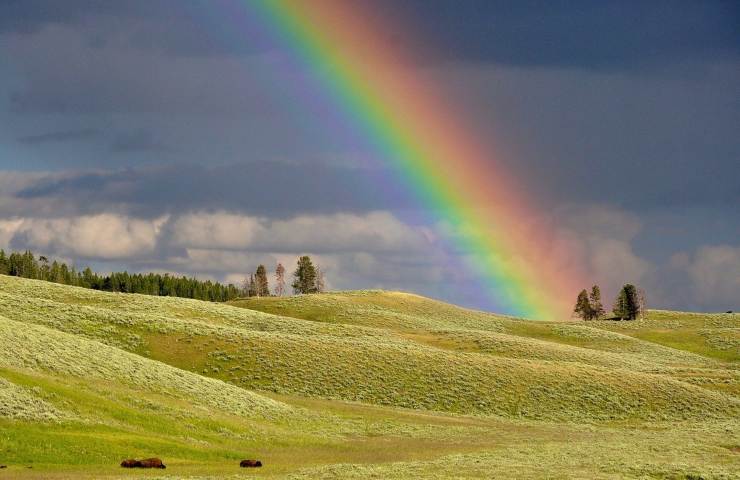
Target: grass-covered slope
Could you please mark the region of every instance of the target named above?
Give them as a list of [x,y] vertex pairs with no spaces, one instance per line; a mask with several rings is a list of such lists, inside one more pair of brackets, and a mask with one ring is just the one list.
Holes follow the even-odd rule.
[[[241,301],[232,306],[184,299],[107,293],[0,275],[0,464],[10,464],[0,475],[46,478],[114,477],[122,474],[117,465],[123,457],[159,455],[166,459],[173,479],[196,475],[237,475],[233,462],[249,456],[260,457],[269,465],[255,475],[307,478],[377,478],[448,477],[486,478],[489,471],[517,472],[516,478],[560,477],[565,478],[685,478],[698,472],[708,478],[730,478],[738,466],[738,417],[740,413],[738,362],[706,352],[703,347],[681,348],[643,338],[645,329],[685,328],[686,323],[660,324],[659,316],[627,325],[532,322],[467,310],[412,295],[377,291]],[[692,325],[721,350],[732,343],[740,315],[693,321]]]
[[[736,398],[682,381],[661,373],[672,372],[676,365],[707,369],[710,361],[700,357],[657,346],[622,335],[593,329],[577,333],[594,342],[646,343],[645,352],[620,360],[612,353],[494,332],[494,327],[507,331],[523,321],[493,317],[448,306],[437,318],[445,329],[455,325],[455,317],[466,327],[477,320],[488,321],[488,330],[413,330],[442,337],[448,343],[457,339],[478,341],[482,348],[472,352],[448,348],[397,330],[306,320],[265,314],[229,306],[195,301],[104,293],[8,278],[0,295],[0,314],[11,315],[17,321],[43,325],[57,330],[78,334],[248,389],[447,412],[537,419],[602,421],[639,419],[720,418],[737,413],[740,406]],[[421,297],[414,297],[410,311],[398,313],[421,319],[426,307]],[[323,295],[292,299],[307,304],[327,302]],[[379,294],[380,300],[370,311],[381,312],[390,294]],[[348,298],[372,299],[373,295],[350,294]],[[508,352],[496,347],[509,341]],[[576,334],[565,330],[562,337]],[[653,350],[666,351],[662,357]],[[575,329],[584,327],[555,325]]]

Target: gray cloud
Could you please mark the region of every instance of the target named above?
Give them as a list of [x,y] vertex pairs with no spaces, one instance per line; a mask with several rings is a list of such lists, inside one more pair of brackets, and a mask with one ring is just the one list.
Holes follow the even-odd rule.
[[[734,1],[645,1],[595,2],[586,0],[541,2],[536,0],[512,2],[504,0],[469,0],[463,3],[444,0],[373,1],[372,15],[383,25],[397,25],[400,20],[414,26],[415,36],[393,31],[377,39],[391,50],[400,41],[410,44],[411,51],[431,52],[424,42],[431,38],[438,39],[432,55],[417,54],[425,61],[460,60],[517,65],[565,66],[587,68],[642,68],[669,62],[683,62],[687,57],[736,58],[740,55],[740,38],[736,26],[740,10]],[[62,3],[52,0],[6,0],[0,8],[0,31],[33,32],[50,25],[73,25],[109,22],[108,29],[122,23],[138,25],[137,36],[130,43],[142,48],[165,48],[170,52],[183,55],[234,55],[265,50],[267,46],[256,28],[249,31],[249,8],[239,8],[227,0],[212,0],[206,6],[199,3],[170,0],[111,2],[99,2],[92,0],[70,0]],[[145,22],[157,18],[168,18],[168,28],[155,27]]]
[[166,152],[171,151],[171,148],[156,140],[152,132],[148,130],[140,129],[133,131],[124,133],[117,136],[111,144],[110,148],[112,152],[120,153],[143,152]]
[[50,143],[85,140],[99,136],[101,132],[97,129],[82,129],[50,132],[41,134],[29,135],[17,137],[17,141],[23,144],[30,145],[36,145]]
[[671,266],[685,274],[691,282],[689,292],[691,300],[696,307],[703,309],[719,308],[723,310],[740,308],[740,245],[707,245],[699,248],[693,255],[679,254],[674,255],[671,260]]
[[[98,171],[48,175],[25,183],[21,187],[10,192],[17,214],[32,214],[32,211],[22,211],[23,200],[29,200],[28,206],[35,208],[39,202],[64,212],[73,211],[92,213],[107,210],[125,211],[137,216],[152,216],[203,209],[220,210],[237,210],[259,215],[284,215],[306,212],[365,211],[369,210],[406,208],[414,206],[409,194],[393,181],[387,171],[325,165],[291,164],[264,162],[208,167],[193,165],[172,165],[134,168],[112,171]],[[64,199],[63,203],[54,203],[56,199]],[[0,215],[4,211],[0,203]]]

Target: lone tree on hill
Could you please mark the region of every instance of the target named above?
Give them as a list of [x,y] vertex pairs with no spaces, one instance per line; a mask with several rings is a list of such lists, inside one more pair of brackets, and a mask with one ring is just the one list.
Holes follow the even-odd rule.
[[292,286],[296,294],[317,293],[316,278],[316,269],[309,256],[301,256],[298,260],[296,269],[293,275],[294,279]]
[[637,290],[635,286],[631,284],[625,284],[620,291],[615,302],[613,310],[614,315],[622,319],[629,320],[633,320],[637,318],[640,312],[640,302]]
[[591,306],[589,302],[589,298],[588,293],[584,288],[578,295],[576,304],[573,313],[576,316],[584,320],[589,320],[591,317]]
[[285,270],[284,266],[280,263],[278,263],[275,272],[275,277],[276,281],[275,286],[275,295],[279,297],[283,296],[285,292]]
[[267,275],[264,265],[259,265],[256,270],[254,278],[255,284],[255,293],[257,297],[269,295],[269,287]]
[[601,294],[600,289],[598,285],[593,285],[589,296],[590,310],[590,319],[598,319],[604,315],[605,313],[601,300]]

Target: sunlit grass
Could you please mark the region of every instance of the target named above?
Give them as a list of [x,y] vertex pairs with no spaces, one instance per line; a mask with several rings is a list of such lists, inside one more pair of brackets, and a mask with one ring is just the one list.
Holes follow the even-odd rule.
[[[491,478],[491,472],[517,478],[738,478],[738,415],[737,316],[703,316],[660,311],[639,322],[532,322],[467,310],[407,294],[371,291],[240,301],[232,306],[184,299],[115,294],[0,276],[0,463],[9,465],[0,478],[244,478]],[[123,472],[117,465],[124,457],[161,456],[169,466],[165,472]],[[267,465],[258,471],[240,471],[237,460],[255,457]],[[684,343],[673,347],[668,340],[669,331]],[[675,333],[688,329],[694,334],[684,337]]]

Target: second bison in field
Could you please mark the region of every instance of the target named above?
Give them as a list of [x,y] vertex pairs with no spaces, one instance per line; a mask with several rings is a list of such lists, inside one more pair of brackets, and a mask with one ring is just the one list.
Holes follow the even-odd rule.
[[246,468],[249,467],[261,467],[262,465],[261,461],[259,460],[242,460],[240,463],[240,467]]
[[161,459],[157,458],[149,458],[141,460],[129,459],[125,460],[121,463],[121,467],[126,468],[152,468],[165,469],[166,467],[163,463]]

